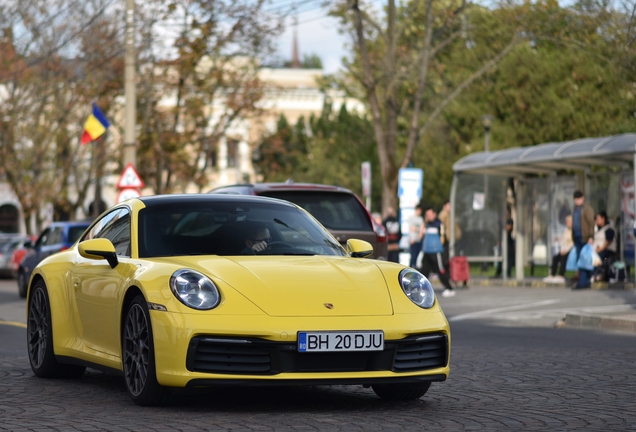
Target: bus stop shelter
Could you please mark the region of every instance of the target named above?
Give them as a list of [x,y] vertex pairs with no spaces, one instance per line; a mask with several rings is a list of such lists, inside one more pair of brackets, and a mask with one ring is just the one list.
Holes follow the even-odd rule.
[[470,262],[502,262],[504,269],[508,267],[508,254],[505,238],[505,220],[513,218],[515,243],[514,247],[516,279],[523,280],[525,268],[549,264],[565,228],[565,217],[573,211],[573,191],[580,189],[595,212],[605,210],[618,232],[620,258],[629,265],[634,265],[634,187],[636,148],[636,134],[623,134],[609,137],[579,139],[566,142],[549,143],[490,152],[473,153],[457,161],[453,166],[454,174],[451,192],[451,225],[460,227],[458,239],[454,229],[449,230],[451,255],[465,255]]

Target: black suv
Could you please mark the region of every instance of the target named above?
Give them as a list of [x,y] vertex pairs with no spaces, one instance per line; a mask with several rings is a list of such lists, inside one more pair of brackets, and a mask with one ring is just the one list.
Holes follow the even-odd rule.
[[303,208],[318,220],[343,245],[351,238],[361,239],[371,243],[374,249],[373,258],[387,260],[387,237],[384,227],[376,223],[360,199],[351,191],[341,187],[317,184],[297,183],[256,183],[254,184],[239,184],[220,187],[208,192],[214,194],[231,194],[264,196],[289,201]]

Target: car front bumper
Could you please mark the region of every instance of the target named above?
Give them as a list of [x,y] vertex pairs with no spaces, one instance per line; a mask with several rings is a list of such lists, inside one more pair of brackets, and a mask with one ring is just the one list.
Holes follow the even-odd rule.
[[[446,380],[450,370],[450,331],[443,313],[435,311],[425,311],[419,314],[404,314],[388,316],[356,317],[272,317],[261,315],[225,316],[197,313],[187,314],[151,310],[157,380],[164,386],[181,387],[220,385],[308,385],[398,383],[414,383]],[[385,343],[384,352],[298,353],[296,347],[298,331],[342,331],[347,330],[383,330]],[[409,361],[409,368],[397,365],[399,356]],[[249,365],[255,362],[266,364],[265,368],[254,368]],[[416,360],[424,362],[419,366],[411,361],[414,351]],[[216,359],[212,367],[205,360],[212,357]],[[437,358],[432,363],[428,362],[429,353]],[[239,345],[243,347],[238,352],[231,347]],[[227,355],[227,362],[218,360]],[[422,348],[422,343],[430,348]],[[243,360],[237,363],[237,357]]]

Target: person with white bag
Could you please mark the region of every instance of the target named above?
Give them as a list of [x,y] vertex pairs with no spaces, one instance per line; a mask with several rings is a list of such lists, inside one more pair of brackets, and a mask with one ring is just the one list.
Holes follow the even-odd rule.
[[605,211],[601,211],[596,214],[595,220],[596,224],[596,230],[594,236],[594,250],[598,255],[599,260],[594,263],[594,273],[592,277],[592,282],[604,279],[603,274],[607,260],[615,257],[617,248],[616,235],[616,231],[614,228]]
[[[564,275],[566,270],[566,265],[569,254],[574,245],[572,234],[572,216],[568,215],[565,219],[566,227],[560,238],[558,253],[553,257],[550,276],[543,279],[544,282],[549,283],[565,283]],[[557,269],[559,269],[558,276],[557,273]]]

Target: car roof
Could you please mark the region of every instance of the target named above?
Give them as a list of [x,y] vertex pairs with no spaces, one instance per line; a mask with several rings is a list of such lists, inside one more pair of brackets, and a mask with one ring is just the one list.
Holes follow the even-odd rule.
[[256,193],[271,191],[309,191],[307,190],[322,191],[337,192],[353,194],[351,190],[343,187],[331,185],[308,183],[299,183],[277,182],[267,182],[265,183],[247,183],[222,186],[213,190],[220,190],[224,188],[239,187],[250,188]]
[[148,207],[152,207],[156,205],[192,203],[203,203],[207,202],[211,203],[218,202],[248,203],[255,202],[269,202],[287,206],[296,207],[295,205],[286,201],[273,198],[253,196],[249,195],[199,194],[167,194],[161,195],[144,196],[137,198],[141,201]]

